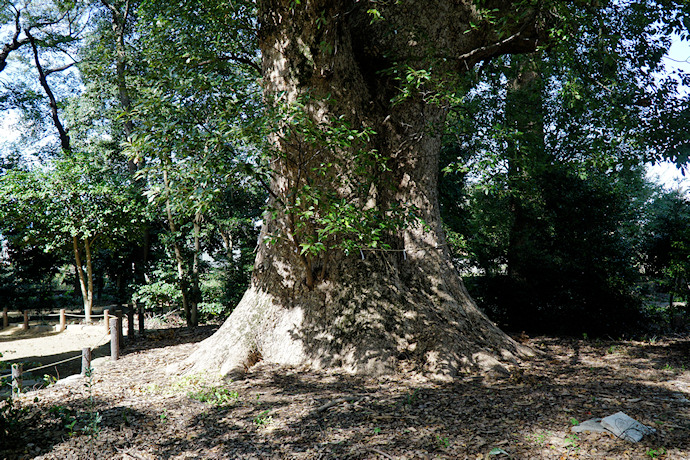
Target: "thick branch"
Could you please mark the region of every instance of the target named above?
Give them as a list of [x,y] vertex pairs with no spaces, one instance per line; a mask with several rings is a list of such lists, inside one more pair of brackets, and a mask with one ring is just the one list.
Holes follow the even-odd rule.
[[10,52],[18,49],[25,44],[29,43],[28,37],[20,39],[19,38],[22,29],[19,22],[20,16],[20,10],[15,10],[15,31],[10,42],[3,45],[2,50],[0,50],[0,73],[6,66],[6,60],[9,56]]
[[51,115],[58,132],[63,150],[67,151],[71,151],[70,142],[70,138],[61,122],[59,117],[57,103],[54,95],[47,81],[47,75],[40,62],[36,41],[29,31],[26,31],[27,36],[31,44],[34,56],[35,63],[39,76],[40,83],[49,99],[49,104],[51,111]]

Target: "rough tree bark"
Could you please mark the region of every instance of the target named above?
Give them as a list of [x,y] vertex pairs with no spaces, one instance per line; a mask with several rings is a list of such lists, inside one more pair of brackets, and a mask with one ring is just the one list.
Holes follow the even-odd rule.
[[[440,220],[437,196],[437,172],[442,130],[447,108],[433,94],[452,76],[498,54],[532,51],[540,34],[538,13],[505,1],[486,2],[485,7],[499,10],[494,16],[505,19],[504,26],[488,23],[485,14],[468,1],[439,1],[367,2],[319,0],[297,3],[291,0],[264,0],[258,1],[265,95],[277,106],[301,103],[313,123],[327,126],[341,119],[353,127],[376,131],[367,146],[387,158],[385,167],[370,166],[364,174],[356,161],[357,151],[325,146],[300,136],[285,125],[275,130],[271,194],[274,211],[265,217],[251,285],[227,322],[190,357],[194,372],[208,368],[223,373],[251,365],[259,356],[269,362],[339,368],[357,373],[380,374],[407,368],[448,377],[472,368],[505,372],[502,365],[530,353],[502,332],[475,306],[451,262]],[[344,251],[338,248],[338,236],[326,241],[326,250],[314,256],[300,254],[300,240],[312,223],[288,209],[301,208],[296,191],[303,185],[331,192],[334,197],[356,203],[362,208],[387,210],[413,206],[421,219],[385,236],[392,250]],[[414,79],[426,72],[432,77],[424,81]],[[378,6],[380,20],[369,10]],[[353,157],[349,163],[338,159]]]

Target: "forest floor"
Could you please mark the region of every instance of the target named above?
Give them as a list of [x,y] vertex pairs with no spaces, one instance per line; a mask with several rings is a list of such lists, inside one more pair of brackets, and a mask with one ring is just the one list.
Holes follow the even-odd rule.
[[[543,353],[520,365],[507,380],[488,380],[471,374],[445,384],[406,374],[380,378],[368,378],[258,363],[240,376],[224,381],[209,375],[181,375],[169,372],[169,365],[180,361],[216,328],[208,326],[192,331],[179,327],[150,331],[145,338],[135,338],[117,362],[104,357],[95,361],[92,379],[79,378],[22,394],[14,408],[26,409],[14,418],[13,435],[0,440],[0,458],[81,459],[408,459],[444,458],[453,459],[553,459],[584,458],[607,459],[690,459],[690,338],[681,336],[643,341],[606,341],[545,337],[521,338]],[[571,426],[588,419],[607,416],[621,411],[657,431],[636,444],[605,434],[571,432]],[[47,336],[46,351],[55,336]]]

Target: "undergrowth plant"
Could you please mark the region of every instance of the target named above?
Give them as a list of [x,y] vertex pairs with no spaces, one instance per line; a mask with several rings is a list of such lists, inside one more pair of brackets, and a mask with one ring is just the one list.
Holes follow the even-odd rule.
[[93,389],[94,384],[93,379],[93,368],[88,367],[85,374],[86,380],[85,385],[88,394],[87,403],[87,410],[84,428],[81,430],[86,434],[90,436],[91,440],[93,440],[97,438],[100,432],[100,424],[102,421],[102,417],[98,411],[96,411]]
[[191,398],[217,407],[224,406],[236,403],[239,397],[238,393],[225,387],[215,386],[201,388],[200,390],[188,393],[189,397]]

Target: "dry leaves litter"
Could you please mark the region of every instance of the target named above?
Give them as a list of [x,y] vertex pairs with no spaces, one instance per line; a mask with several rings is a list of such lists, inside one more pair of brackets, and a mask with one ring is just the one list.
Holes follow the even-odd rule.
[[[522,365],[506,380],[487,380],[470,374],[451,383],[437,383],[418,376],[404,374],[376,379],[257,363],[245,374],[224,381],[210,375],[166,374],[170,364],[182,360],[211,329],[194,332],[183,329],[161,330],[135,342],[117,363],[105,360],[96,366],[90,389],[83,380],[27,393],[20,402],[28,411],[16,435],[0,443],[0,458],[83,459],[251,459],[424,459],[428,458],[471,459],[541,459],[594,458],[599,459],[690,458],[690,338],[670,338],[652,343],[627,341],[604,342],[543,337],[528,339],[529,344],[545,353]],[[572,425],[594,417],[603,417],[620,410],[657,431],[636,444],[618,439],[604,433],[572,433]]]

